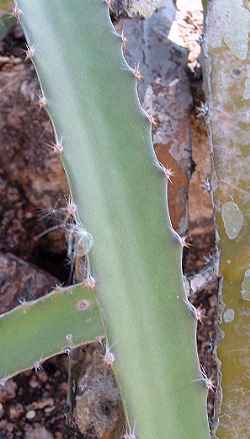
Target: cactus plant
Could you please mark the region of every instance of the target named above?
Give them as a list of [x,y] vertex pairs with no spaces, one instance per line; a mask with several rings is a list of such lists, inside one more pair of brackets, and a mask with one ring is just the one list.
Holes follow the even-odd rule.
[[249,38],[250,12],[248,3],[241,0],[227,0],[222,2],[215,0],[208,3],[206,52],[207,92],[210,110],[209,116],[215,168],[217,175],[217,187],[215,193],[215,199],[217,207],[217,221],[220,240],[220,269],[223,280],[223,321],[222,325],[223,337],[218,346],[218,355],[221,362],[222,384],[222,400],[219,418],[219,425],[216,435],[219,439],[232,439],[236,437],[249,437],[249,415],[248,410],[250,393],[249,378],[249,318],[250,306],[249,271],[250,263],[249,240],[249,138],[250,129],[249,114],[250,85],[249,74]]
[[[89,230],[95,239],[90,259],[92,271],[96,279],[96,292],[110,346],[105,356],[107,367],[113,366],[120,385],[125,409],[130,420],[126,438],[134,439],[134,423],[139,437],[146,439],[168,437],[182,439],[209,438],[206,410],[206,386],[212,385],[207,377],[199,370],[195,338],[196,322],[192,315],[199,317],[185,296],[181,275],[181,261],[182,247],[186,245],[185,237],[180,237],[173,232],[167,212],[166,185],[172,172],[159,167],[151,143],[149,126],[153,115],[146,115],[139,109],[134,79],[141,80],[139,65],[129,68],[121,55],[121,41],[112,29],[106,5],[100,0],[75,0],[69,3],[65,0],[32,2],[19,0],[15,11],[25,31],[29,47],[27,55],[33,59],[40,79],[43,92],[42,103],[47,107],[55,128],[57,139],[62,139],[63,148],[57,148],[62,155],[79,215],[76,220]],[[16,322],[23,320],[26,326],[23,338],[13,338],[12,351],[19,345],[19,353],[29,341],[29,363],[37,361],[38,350],[33,346],[42,339],[47,356],[61,349],[62,341],[69,332],[78,343],[96,335],[100,330],[95,301],[83,287],[79,286],[71,296],[59,292],[39,301],[24,314],[27,304],[2,317],[1,335],[5,347]],[[75,317],[79,311],[75,305],[81,299],[91,302],[91,307],[83,314],[87,317],[81,321]],[[53,326],[60,326],[60,335],[57,340],[57,330],[48,335],[49,314],[54,317]],[[6,375],[13,372],[11,364],[6,362],[4,369],[0,361],[0,367]],[[15,361],[16,370],[26,367],[16,354]],[[36,325],[38,335],[30,344],[32,325]],[[36,319],[44,307],[48,311],[40,323]],[[63,325],[60,308],[67,322],[63,336]],[[58,296],[61,306],[55,303]],[[45,328],[44,337],[39,334]]]
[[0,316],[0,343],[1,349],[5,354],[1,357],[0,366],[0,372],[3,384],[5,379],[18,371],[34,367],[35,369],[39,368],[43,360],[58,352],[66,352],[74,346],[93,340],[103,332],[99,314],[99,310],[94,296],[92,290],[87,290],[80,286],[72,288],[59,288],[41,299],[23,303],[12,311]]

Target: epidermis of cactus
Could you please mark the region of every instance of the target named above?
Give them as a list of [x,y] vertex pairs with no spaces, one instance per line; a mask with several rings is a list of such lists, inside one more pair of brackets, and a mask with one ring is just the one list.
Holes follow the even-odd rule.
[[116,359],[114,364],[132,429],[134,424],[139,437],[146,439],[162,439],[168,437],[179,439],[204,439],[209,437],[206,407],[206,389],[200,384],[195,332],[197,326],[183,303],[184,295],[181,274],[181,249],[171,231],[167,211],[166,188],[163,173],[157,165],[150,138],[149,124],[139,108],[135,88],[135,81],[121,55],[121,40],[113,33],[105,2],[98,0],[60,0],[32,2],[25,0],[19,0],[17,4],[22,11],[21,20],[29,43],[34,50],[34,60],[58,138],[62,139],[64,147],[63,158],[82,223],[94,237],[94,246],[91,255],[92,270],[96,280],[97,297],[102,309],[111,347]]
[[215,195],[215,201],[217,205],[218,228],[220,239],[219,245],[221,253],[221,271],[223,278],[223,301],[225,306],[221,328],[225,335],[218,347],[218,356],[221,361],[222,383],[222,400],[217,439],[249,438],[250,374],[249,370],[250,354],[249,340],[250,330],[250,203],[250,91],[250,57],[249,44],[250,12],[249,3],[242,0],[214,0],[210,5],[208,11],[208,54],[210,115],[215,166],[217,177],[217,189]]
[[79,285],[71,288],[60,288],[42,298],[32,302],[26,302],[9,312],[0,316],[0,346],[1,350],[0,367],[0,380],[4,380],[8,377],[16,373],[29,368],[39,368],[43,360],[57,353],[67,352],[71,349],[81,344],[95,340],[95,338],[103,334],[103,328],[96,300],[92,290],[89,290]]

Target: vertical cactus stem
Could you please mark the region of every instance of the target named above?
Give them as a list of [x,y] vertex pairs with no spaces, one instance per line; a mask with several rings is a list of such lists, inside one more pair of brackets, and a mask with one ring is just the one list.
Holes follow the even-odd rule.
[[[121,41],[123,49],[127,41],[122,32],[120,44],[115,40],[107,15],[107,8],[112,6],[110,1],[90,0],[74,0],[74,8],[65,0],[34,2],[18,0],[17,4],[24,10],[22,24],[28,38],[37,49],[36,66],[43,89],[49,97],[49,114],[58,133],[63,133],[65,140],[63,157],[71,183],[72,191],[79,210],[79,218],[84,218],[84,222],[95,238],[97,245],[91,257],[91,266],[98,277],[97,286],[97,298],[88,289],[85,295],[77,296],[70,308],[72,325],[65,330],[59,347],[65,346],[65,334],[74,330],[75,319],[90,321],[89,316],[98,310],[89,306],[93,302],[100,305],[99,311],[103,311],[102,322],[105,330],[94,335],[109,334],[111,338],[117,341],[117,360],[107,342],[103,355],[107,368],[114,367],[128,419],[136,419],[139,436],[148,439],[165,437],[178,438],[182,436],[208,439],[208,426],[205,408],[205,390],[184,385],[198,375],[197,364],[197,351],[194,339],[195,326],[176,297],[183,284],[179,271],[181,250],[173,241],[166,229],[171,223],[166,211],[166,179],[171,182],[173,173],[170,169],[166,173],[156,161],[149,127],[143,116],[143,110],[135,105],[139,100],[132,74],[137,81],[143,81],[143,75],[138,64],[131,67],[121,55]],[[83,286],[96,287],[89,266]],[[125,432],[124,439],[136,439],[135,429]],[[151,126],[155,126],[155,118],[149,115],[148,120]],[[71,296],[57,293],[57,299],[67,298]],[[157,376],[157,382],[152,386],[151,375]],[[68,233],[73,222],[66,224],[65,232]],[[119,103],[115,106],[110,104],[116,100],[119,95]],[[181,238],[182,246],[188,246],[185,239]],[[121,69],[126,69],[130,74],[122,74]],[[106,170],[112,170],[108,179]],[[71,255],[75,255],[74,242]],[[147,349],[143,346],[146,339]],[[81,334],[86,338],[85,331]],[[194,420],[190,421],[195,412]]]

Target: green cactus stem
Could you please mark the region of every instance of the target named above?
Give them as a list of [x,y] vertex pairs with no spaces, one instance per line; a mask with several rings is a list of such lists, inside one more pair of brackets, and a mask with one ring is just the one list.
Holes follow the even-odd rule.
[[0,345],[1,349],[0,370],[0,378],[4,379],[18,372],[32,367],[36,368],[47,358],[87,342],[95,340],[95,338],[103,334],[103,329],[99,313],[99,308],[97,304],[93,290],[80,286],[69,288],[59,288],[46,296],[36,301],[25,302],[13,310],[0,316]]
[[198,381],[205,383],[207,379],[199,372],[195,333],[197,324],[186,308],[181,273],[181,243],[185,246],[185,240],[173,235],[168,217],[166,194],[166,175],[157,162],[152,147],[148,120],[139,108],[134,79],[141,80],[139,66],[129,69],[121,53],[121,40],[112,30],[107,7],[101,0],[42,0],[38,1],[20,0],[16,3],[21,11],[20,19],[30,47],[29,53],[33,60],[39,76],[49,113],[53,122],[58,139],[63,139],[63,159],[82,223],[94,237],[94,245],[91,255],[91,267],[96,280],[97,295],[105,322],[111,351],[109,357],[116,373],[132,430],[135,422],[137,435],[144,439],[207,439],[209,435],[206,408],[207,389]]

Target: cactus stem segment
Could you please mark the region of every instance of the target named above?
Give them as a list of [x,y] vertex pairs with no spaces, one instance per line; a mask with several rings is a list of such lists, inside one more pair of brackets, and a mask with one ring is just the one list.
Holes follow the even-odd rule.
[[[134,105],[139,102],[136,86],[143,78],[143,66],[136,62],[129,66],[125,58],[121,56],[121,40],[126,41],[123,33],[119,44],[110,27],[107,7],[113,8],[114,2],[110,0],[75,0],[73,6],[66,0],[38,1],[16,0],[23,11],[22,24],[28,37],[34,47],[42,87],[48,97],[48,107],[56,131],[63,134],[65,140],[63,157],[69,166],[69,173],[78,210],[70,202],[56,213],[56,228],[62,227],[68,243],[68,254],[72,263],[74,280],[84,279],[80,285],[69,289],[73,295],[57,292],[34,305],[34,319],[28,307],[26,315],[19,308],[17,316],[26,324],[26,337],[30,338],[31,317],[39,342],[33,343],[33,350],[11,364],[11,356],[2,360],[6,375],[16,367],[23,369],[33,363],[43,352],[46,356],[72,346],[65,340],[66,334],[72,333],[76,344],[92,340],[106,332],[105,321],[112,340],[120,340],[114,353],[107,343],[103,349],[103,363],[107,371],[118,363],[123,365],[115,368],[127,412],[132,414],[138,425],[138,433],[129,427],[122,439],[136,439],[137,434],[144,439],[171,437],[208,438],[208,427],[203,404],[205,393],[185,383],[202,376],[194,370],[194,339],[195,327],[175,294],[183,289],[178,269],[181,249],[174,245],[167,229],[172,227],[170,218],[167,214],[167,178],[171,183],[173,172],[169,169],[165,171],[156,160],[149,128],[141,108]],[[87,232],[77,230],[81,217],[96,238],[97,243],[93,258],[93,273],[97,273],[97,296],[83,286],[95,287],[87,252],[91,240]],[[19,340],[25,342],[21,330],[11,343],[16,347],[15,358],[21,352]],[[6,328],[17,326],[15,314],[6,317]],[[150,382],[152,371],[160,383],[160,388]],[[175,234],[184,246],[189,246],[185,239]],[[113,238],[108,252],[102,247]],[[176,383],[179,390],[175,395],[170,393]],[[55,315],[59,330],[53,331]],[[98,313],[105,309],[105,316],[101,320]],[[142,340],[148,340],[147,350],[142,345]],[[141,318],[136,318],[136,309],[140,310]],[[110,105],[117,100],[119,95],[119,106]],[[108,178],[105,169],[113,169]],[[166,284],[169,293],[166,301]],[[155,120],[149,116],[152,126]],[[60,54],[55,53],[60,45]],[[167,263],[162,263],[165,254]],[[143,365],[143,372],[137,365]],[[145,396],[142,404],[142,391]]]

